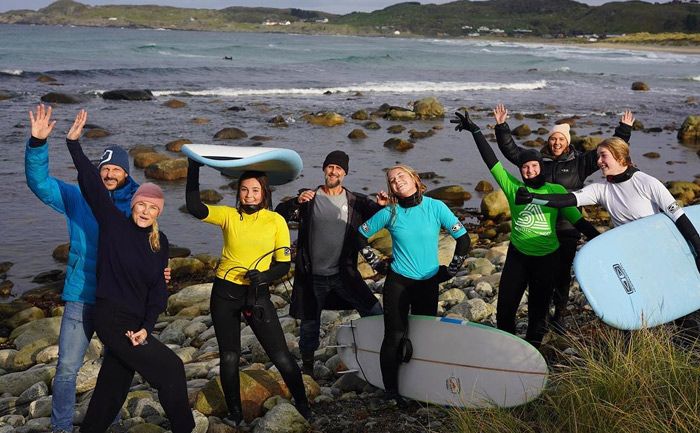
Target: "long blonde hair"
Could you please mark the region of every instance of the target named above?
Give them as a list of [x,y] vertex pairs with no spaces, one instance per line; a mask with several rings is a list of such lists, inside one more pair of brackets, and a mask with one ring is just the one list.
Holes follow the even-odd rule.
[[150,246],[153,252],[159,252],[161,247],[160,243],[159,228],[158,224],[157,219],[154,219],[152,226],[152,230],[149,236],[149,240]]
[[625,141],[618,137],[612,137],[605,140],[598,144],[597,149],[602,147],[608,149],[614,158],[623,165],[628,166],[633,166],[629,150],[629,145]]
[[390,208],[391,213],[390,224],[393,224],[396,217],[396,209],[398,201],[398,198],[392,190],[390,182],[390,173],[394,170],[399,169],[409,174],[415,183],[419,200],[422,199],[423,193],[427,190],[427,186],[423,184],[417,171],[411,167],[403,164],[399,164],[389,168],[386,172],[387,189],[388,199],[388,205]]

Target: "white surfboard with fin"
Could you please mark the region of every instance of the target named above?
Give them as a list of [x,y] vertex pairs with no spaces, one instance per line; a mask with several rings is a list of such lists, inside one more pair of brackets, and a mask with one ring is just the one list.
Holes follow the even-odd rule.
[[188,157],[203,164],[216,169],[228,176],[237,178],[244,172],[250,170],[266,172],[271,185],[280,185],[296,180],[304,167],[300,156],[293,150],[289,149],[252,146],[236,146],[201,144],[187,144],[182,147],[182,152]]
[[[404,397],[435,404],[460,407],[511,407],[525,403],[537,397],[546,386],[548,369],[545,361],[537,349],[520,338],[491,327],[457,319],[423,316],[409,316],[409,338],[412,342],[413,354],[409,362],[399,365],[399,393]],[[383,316],[372,316],[352,321],[338,330],[337,339],[339,356],[348,369],[374,386],[384,389],[379,359],[384,330]]]

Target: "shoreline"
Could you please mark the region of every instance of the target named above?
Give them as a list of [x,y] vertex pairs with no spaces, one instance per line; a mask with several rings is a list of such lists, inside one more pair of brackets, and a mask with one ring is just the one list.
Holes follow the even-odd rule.
[[41,24],[7,23],[0,22],[0,25],[35,26],[78,27],[111,29],[175,31],[194,32],[237,33],[283,34],[292,35],[360,37],[364,38],[413,39],[431,39],[481,41],[494,41],[506,43],[527,44],[541,44],[563,46],[574,46],[580,48],[591,48],[605,50],[630,50],[646,52],[658,52],[678,54],[700,55],[700,45],[665,45],[653,43],[611,42],[605,40],[590,42],[577,38],[545,38],[532,36],[518,37],[510,37],[487,35],[476,37],[442,37],[407,33],[399,36],[384,34],[360,33],[347,33],[328,31],[300,31],[296,29],[292,31],[277,31],[272,29],[250,28],[238,28],[230,30],[220,29],[180,28],[172,28],[133,26],[120,26],[80,24]]

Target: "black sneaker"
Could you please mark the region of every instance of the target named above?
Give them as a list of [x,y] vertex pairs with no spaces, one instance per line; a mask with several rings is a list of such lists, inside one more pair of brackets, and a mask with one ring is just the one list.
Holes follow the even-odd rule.
[[302,373],[310,376],[315,379],[314,374],[314,357],[313,353],[309,355],[305,354],[302,354]]
[[308,404],[308,402],[303,402],[305,403],[295,403],[295,406],[297,410],[306,420],[310,420],[312,418],[313,414]]

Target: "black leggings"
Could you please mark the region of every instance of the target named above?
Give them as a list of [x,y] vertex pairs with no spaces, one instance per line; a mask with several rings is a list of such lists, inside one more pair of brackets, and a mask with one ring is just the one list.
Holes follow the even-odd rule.
[[529,256],[520,252],[511,244],[508,250],[500,281],[497,305],[497,325],[499,329],[515,334],[515,321],[516,313],[525,290],[528,286],[528,325],[525,339],[535,347],[539,346],[546,331],[546,317],[555,282],[555,277],[560,265],[559,250],[544,256]]
[[572,278],[571,275],[571,270],[580,234],[576,231],[576,237],[571,236],[571,230],[557,232],[560,244],[559,250],[560,258],[559,269],[556,276],[555,287],[553,295],[553,302],[555,309],[555,315],[559,316],[563,315],[566,310],[569,297],[570,287]]
[[95,309],[95,328],[98,336],[106,347],[104,359],[98,375],[96,387],[89,404],[81,429],[84,433],[104,433],[113,422],[124,402],[130,389],[134,373],[137,372],[151,385],[158,390],[158,398],[170,422],[172,433],[190,433],[195,425],[191,410],[189,406],[185,373],[183,363],[175,353],[162,343],[149,335],[144,345],[133,346],[131,342],[125,335],[126,331],[136,331],[140,329],[142,318],[135,317],[126,310],[108,301],[98,300]]
[[402,338],[406,337],[408,332],[408,320],[409,306],[412,315],[420,315],[437,316],[438,284],[436,277],[426,280],[415,280],[408,278],[389,270],[384,286],[383,293],[384,321],[385,331],[380,353],[380,363],[385,391],[398,392],[398,384],[399,352]]
[[268,356],[281,374],[297,404],[308,404],[300,369],[289,351],[274,305],[271,301],[267,286],[260,286],[257,298],[247,285],[240,285],[215,277],[210,303],[210,309],[220,354],[220,373],[222,386],[229,411],[240,413],[241,407],[239,370],[240,346],[240,322],[242,313]]

